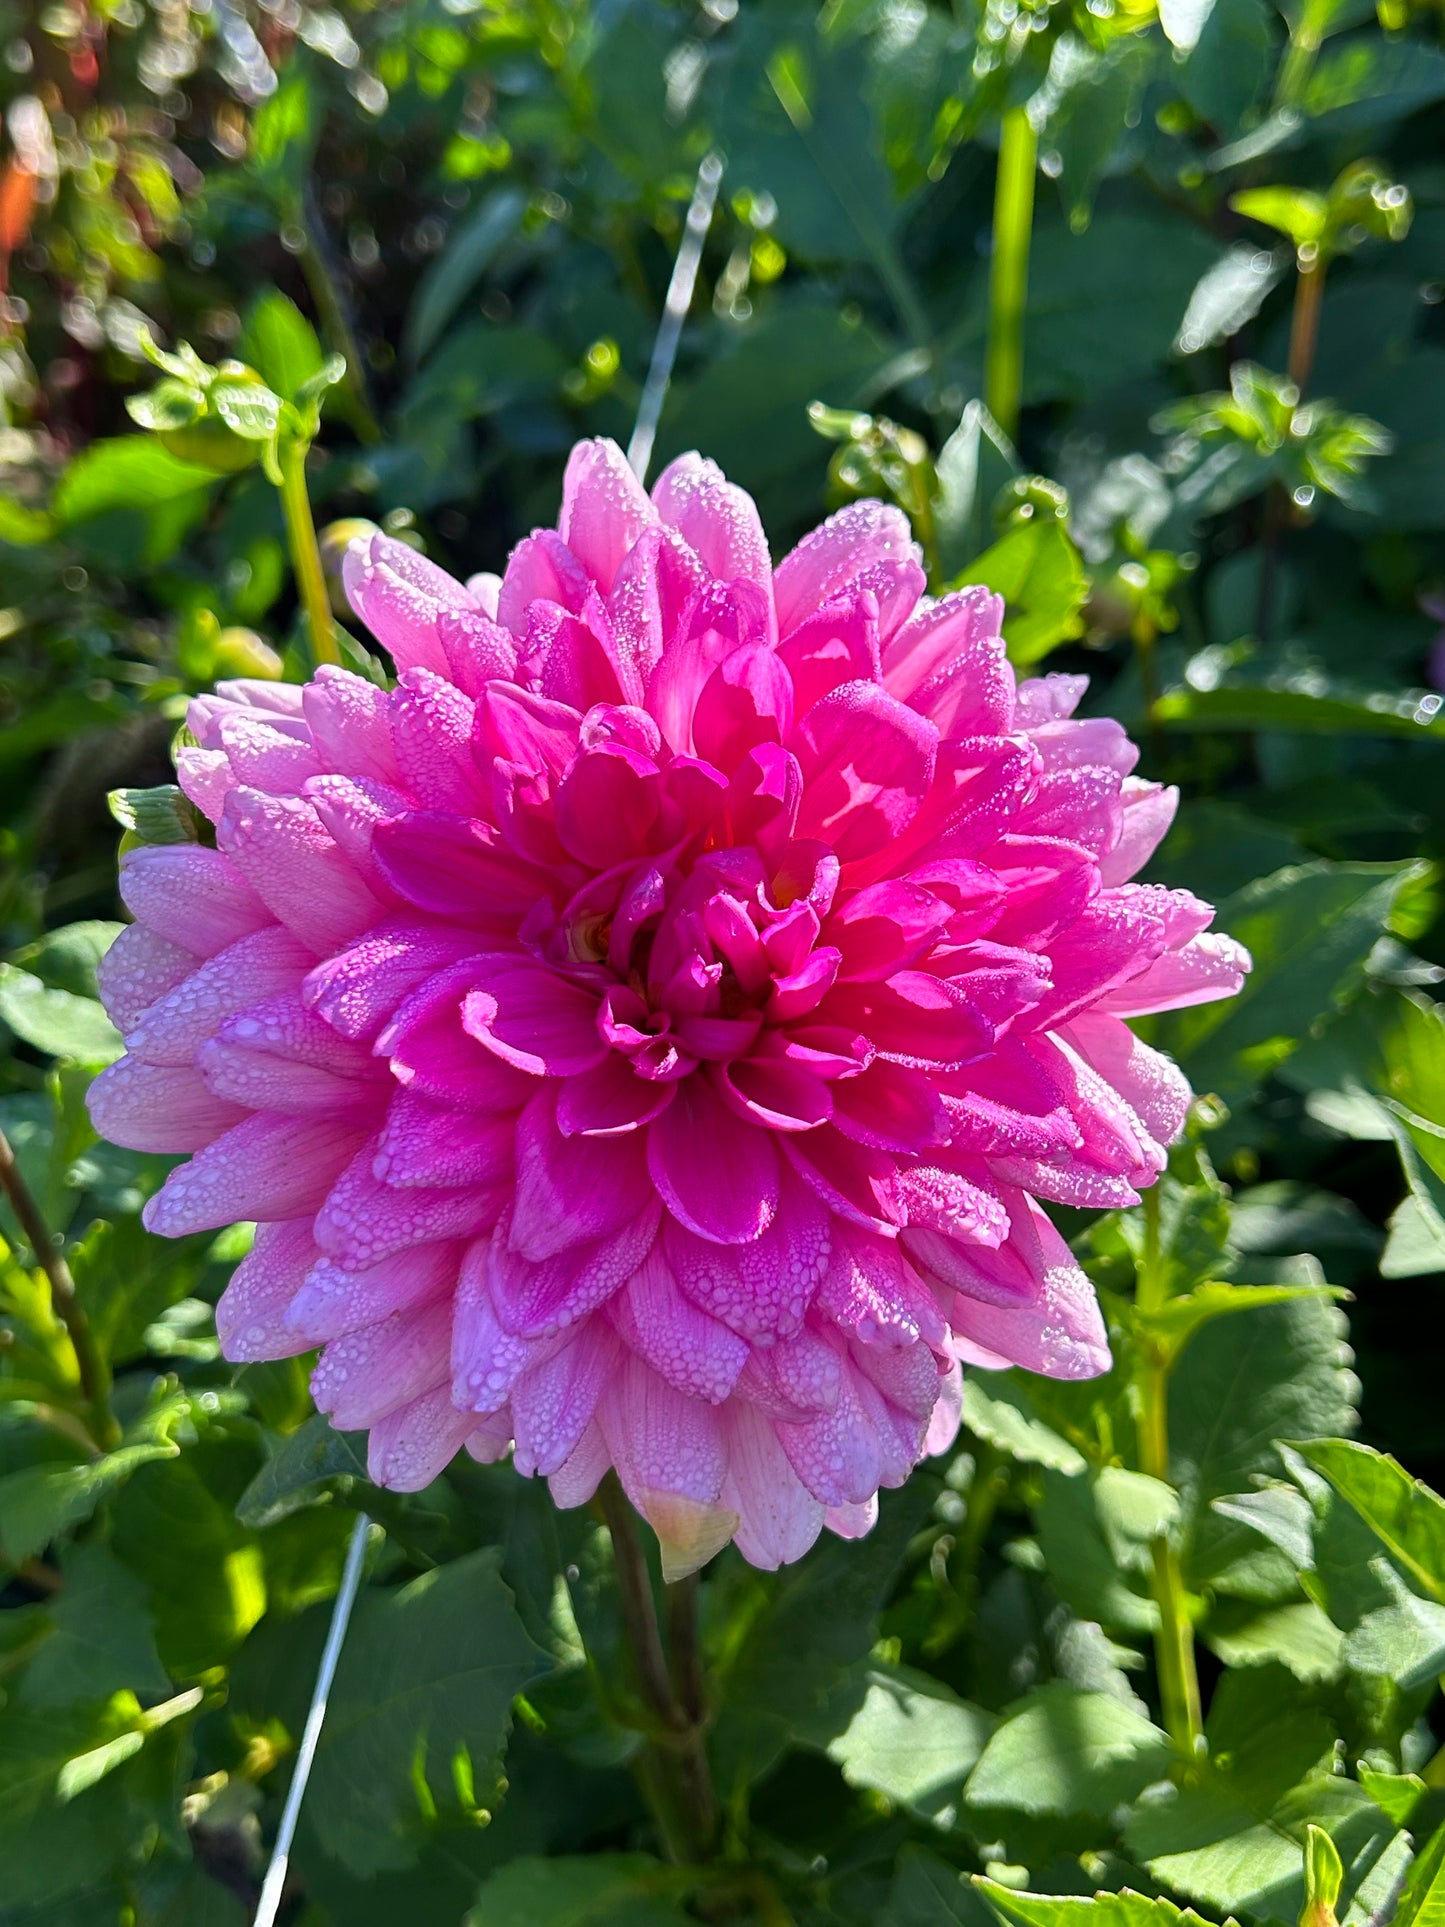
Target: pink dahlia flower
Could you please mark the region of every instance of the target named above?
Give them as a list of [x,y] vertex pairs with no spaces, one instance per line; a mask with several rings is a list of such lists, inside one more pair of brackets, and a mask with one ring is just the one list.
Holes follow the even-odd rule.
[[192,1153],[147,1206],[146,1223],[167,1236],[256,1219],[259,1231],[217,1309],[227,1356],[269,1360],[321,1347],[313,1393],[339,1428],[369,1428],[372,1476],[402,1490],[424,1486],[460,1449],[546,1477],[564,1507],[586,1500],[610,1464],[662,1540],[669,1572],[689,1570],[729,1538],[760,1567],[797,1559],[821,1531],[866,1532],[877,1497],[956,1430],[961,1362],[1087,1378],[1110,1362],[1095,1295],[1039,1201],[1125,1206],[1159,1174],[1190,1097],[1184,1077],[1123,1020],[1233,993],[1249,960],[1190,894],[1129,883],[1170,823],[1177,793],[1131,777],[1137,754],[1115,721],[1071,719],[1084,679],[1057,675],[1016,685],[1000,639],[998,598],[974,588],[931,602],[905,517],[872,501],[837,513],[774,568],[753,502],[695,454],[673,463],[648,495],[610,442],[588,442],[570,457],[559,528],[524,539],[503,574],[459,583],[406,547],[378,536],[346,558],[351,603],[398,668],[391,691],[331,667],[303,687],[233,682],[193,703],[179,781],[216,827],[216,847],[145,847],[124,858],[121,891],[135,918],[103,963],[103,995],[128,1051],[92,1088],[96,1128],[137,1149]]

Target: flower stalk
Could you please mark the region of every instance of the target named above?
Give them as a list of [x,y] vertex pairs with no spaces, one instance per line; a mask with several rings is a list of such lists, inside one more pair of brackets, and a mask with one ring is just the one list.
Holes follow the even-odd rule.
[[[1186,1607],[1178,1553],[1166,1530],[1152,1541],[1150,1591],[1160,1618],[1154,1641],[1165,1728],[1185,1759],[1196,1759],[1203,1747],[1203,1722],[1192,1626]],[[1140,1471],[1164,1483],[1169,1483],[1167,1396],[1168,1362],[1147,1338],[1141,1346],[1138,1371]],[[1143,1197],[1144,1249],[1138,1272],[1136,1305],[1146,1315],[1161,1309],[1167,1295],[1161,1258],[1159,1189],[1155,1185]]]
[[281,441],[277,453],[280,480],[279,488],[293,570],[305,616],[314,657],[317,664],[339,665],[341,660],[305,479],[305,464],[308,442],[289,436]]
[[96,1344],[68,1267],[59,1251],[38,1204],[22,1174],[9,1141],[0,1130],[0,1184],[39,1267],[49,1283],[53,1311],[65,1329],[75,1357],[79,1386],[89,1411],[89,1430],[96,1450],[109,1451],[119,1442],[120,1429],[109,1404],[110,1380],[107,1366]]
[[1003,115],[996,179],[985,378],[985,403],[996,421],[1010,439],[1016,439],[1022,391],[1023,342],[1037,157],[1037,135],[1026,106],[1017,106]]

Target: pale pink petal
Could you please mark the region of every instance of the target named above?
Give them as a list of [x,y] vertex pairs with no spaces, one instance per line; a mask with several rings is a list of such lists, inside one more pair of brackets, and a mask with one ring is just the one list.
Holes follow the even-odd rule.
[[245,1109],[210,1092],[198,1071],[188,1067],[160,1067],[126,1056],[105,1070],[89,1085],[86,1101],[93,1127],[110,1141],[137,1150],[165,1153],[194,1151],[244,1119]]
[[610,589],[620,563],[648,525],[656,519],[656,511],[618,446],[604,437],[576,444],[567,463],[558,533],[604,594]]
[[439,1386],[380,1419],[372,1426],[368,1446],[368,1473],[375,1484],[403,1493],[420,1491],[436,1479],[476,1429],[475,1415],[456,1410],[445,1386]]
[[774,584],[779,632],[785,638],[836,592],[858,578],[871,565],[882,560],[910,558],[914,552],[911,526],[901,510],[872,501],[859,501],[842,508],[808,536],[777,567]]
[[121,858],[120,891],[126,906],[139,921],[154,932],[203,958],[210,956],[273,922],[271,913],[228,858],[219,850],[187,844],[150,846],[132,850]]
[[293,1357],[311,1348],[308,1340],[285,1324],[286,1311],[318,1255],[309,1223],[302,1221],[259,1225],[251,1252],[238,1265],[216,1306],[217,1333],[224,1355],[237,1363]]

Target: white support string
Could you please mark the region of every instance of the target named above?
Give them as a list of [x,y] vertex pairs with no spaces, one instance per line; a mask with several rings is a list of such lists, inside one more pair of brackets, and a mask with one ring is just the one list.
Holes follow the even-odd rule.
[[[710,225],[723,168],[721,157],[711,152],[702,160],[670,281],[626,459],[640,480],[645,480],[660,416],[668,389],[683,322],[690,307],[706,234]],[[359,1587],[370,1520],[359,1514],[352,1535],[292,1776],[252,1927],[275,1927],[298,1819],[327,1711],[329,1695]]]
[[682,326],[691,304],[706,234],[710,225],[723,168],[722,158],[712,151],[702,160],[672,273],[633,432],[627,451],[627,460],[640,481],[645,481],[653,450],[656,431],[672,373]]
[[298,1818],[326,1715],[329,1696],[354,1603],[358,1593],[370,1521],[360,1513],[352,1530],[340,1586],[333,1605],[330,1624],[291,1780],[254,1919],[254,1927],[274,1927],[281,1901]]

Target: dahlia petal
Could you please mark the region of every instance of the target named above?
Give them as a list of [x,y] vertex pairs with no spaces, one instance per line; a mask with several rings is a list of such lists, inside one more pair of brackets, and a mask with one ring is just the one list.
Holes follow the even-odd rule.
[[228,794],[237,784],[225,751],[184,746],[175,752],[175,760],[178,786],[190,802],[213,824],[218,823]]
[[1090,765],[1110,769],[1121,778],[1129,777],[1139,759],[1139,751],[1129,738],[1122,724],[1111,718],[1095,717],[1086,719],[1051,722],[1030,729],[1030,736],[1047,772]]
[[276,795],[297,794],[308,779],[320,773],[320,766],[310,743],[269,725],[254,713],[232,711],[219,717],[212,745],[224,750],[238,784]]
[[481,694],[488,682],[497,679],[511,681],[516,677],[518,656],[516,638],[497,621],[483,612],[444,610],[438,618],[438,635],[447,661],[449,678],[465,695],[475,698]]
[[611,1457],[601,1430],[594,1418],[570,1458],[548,1481],[553,1502],[561,1509],[568,1509],[588,1503],[611,1464]]
[[508,932],[546,889],[546,879],[502,843],[497,830],[490,823],[427,810],[417,810],[379,824],[373,836],[373,854],[384,877],[399,895],[421,910],[468,923],[476,931]]
[[325,1348],[311,1378],[311,1391],[318,1409],[329,1416],[337,1430],[352,1430],[369,1426],[443,1384],[447,1376],[452,1320],[452,1307],[444,1301],[419,1310],[415,1309],[334,1339]]
[[302,991],[307,1005],[342,1037],[369,1043],[416,989],[476,952],[477,940],[472,933],[404,917],[386,919],[366,935],[309,972]]
[[899,1063],[923,1069],[955,1070],[985,1055],[992,1042],[992,1027],[965,985],[918,971],[899,970],[885,983],[847,983],[834,986],[821,1012],[827,1022],[856,1030],[868,1037],[879,1053]]
[[567,461],[558,533],[604,594],[610,589],[620,563],[648,525],[657,519],[657,512],[617,445],[604,437],[576,444]]
[[380,919],[383,912],[380,902],[348,865],[311,804],[299,798],[276,798],[240,787],[228,794],[218,829],[218,843],[279,921],[320,955],[332,951]]
[[662,1536],[665,1525],[673,1523],[660,1501],[676,1497],[709,1507],[717,1501],[727,1463],[722,1429],[713,1406],[679,1392],[635,1354],[628,1355],[605,1389],[596,1414],[625,1490]]
[[818,1311],[864,1345],[901,1346],[916,1343],[922,1333],[917,1311],[920,1294],[897,1241],[873,1236],[844,1223],[834,1224],[831,1257],[815,1301]]
[[532,1260],[514,1249],[515,1212],[504,1214],[497,1227],[488,1259],[487,1280],[496,1312],[506,1330],[528,1338],[543,1338],[572,1326],[611,1300],[648,1256],[656,1237],[661,1212],[655,1200],[648,1200],[633,1219],[591,1241],[578,1242],[540,1260]]
[[553,531],[535,531],[513,549],[499,588],[496,621],[520,640],[526,632],[528,610],[535,601],[547,600],[573,612],[581,610],[592,586],[586,570],[564,541]]
[[1122,815],[1118,842],[1099,859],[1102,882],[1108,886],[1122,884],[1132,879],[1151,858],[1172,824],[1179,803],[1179,790],[1173,786],[1164,787],[1129,776],[1124,783],[1120,797]]
[[676,1085],[639,1079],[628,1060],[612,1051],[600,1063],[587,1071],[566,1079],[558,1098],[557,1125],[563,1135],[612,1136],[636,1131],[652,1121],[673,1099]]
[[866,1536],[876,1526],[879,1509],[877,1493],[868,1500],[860,1503],[829,1506],[824,1510],[824,1523],[831,1532],[845,1540],[856,1540]]
[[832,1090],[832,1117],[838,1131],[862,1144],[913,1155],[947,1142],[950,1135],[949,1117],[930,1079],[920,1071],[879,1057],[854,1078],[839,1080]]
[[364,1271],[412,1245],[472,1237],[494,1224],[506,1194],[503,1186],[466,1189],[394,1188],[377,1179],[372,1168],[377,1140],[370,1138],[337,1176],[316,1217],[315,1234],[322,1251],[347,1268]]
[[446,679],[425,669],[415,668],[403,672],[390,696],[389,717],[397,765],[402,784],[422,807],[474,816],[483,813],[489,795],[470,754],[476,704]]
[[196,844],[145,846],[123,854],[120,865],[120,894],[131,914],[151,930],[201,957],[208,957],[273,922],[272,914],[223,852]]
[[302,692],[304,713],[319,764],[326,771],[394,786],[400,778],[393,745],[387,692],[360,676],[333,665],[321,665]]
[[512,1393],[516,1468],[526,1476],[556,1474],[567,1463],[593,1418],[605,1384],[618,1368],[622,1350],[609,1328],[594,1319],[565,1348],[527,1368],[519,1377]]
[[194,1151],[244,1119],[245,1109],[210,1092],[199,1073],[191,1067],[155,1066],[126,1055],[103,1071],[89,1086],[86,1100],[91,1122],[98,1133],[114,1143],[142,1151],[166,1153]]
[[[724,1103],[746,1122],[779,1131],[809,1131],[826,1122],[834,1114],[835,1098],[829,1084],[801,1064],[782,1055],[757,1055],[728,1062],[720,1071],[716,1088]],[[684,1031],[683,1042],[690,1041]]]
[[397,894],[375,862],[373,848],[375,830],[381,823],[406,814],[411,799],[397,788],[368,779],[328,774],[310,779],[305,786],[305,796],[343,856],[379,898],[393,901]]
[[1016,701],[1015,728],[1022,730],[1034,729],[1071,717],[1087,690],[1089,678],[1084,675],[1051,672],[1044,677],[1028,679],[1019,684]]
[[798,1329],[825,1274],[831,1246],[830,1220],[804,1186],[791,1178],[780,1185],[777,1210],[768,1228],[752,1242],[723,1245],[697,1236],[671,1218],[663,1222],[663,1251],[679,1287],[695,1304],[754,1344],[768,1345]]
[[774,575],[774,591],[780,636],[786,638],[813,612],[875,562],[913,557],[914,549],[911,526],[902,511],[870,500],[851,503],[833,514],[783,559]]
[[937,753],[932,786],[906,829],[893,843],[884,842],[870,853],[849,861],[847,882],[860,886],[906,869],[917,875],[919,868],[949,859],[978,857],[998,840],[1038,781],[1038,759],[1030,744],[1017,738],[974,737],[943,743]]
[[172,1171],[160,1191],[147,1202],[142,1215],[147,1229],[171,1238],[193,1231],[216,1229],[241,1220],[284,1220],[315,1212],[366,1133],[347,1117],[297,1117],[261,1112],[246,1118],[199,1151],[189,1162]]
[[509,1242],[513,1250],[531,1260],[540,1260],[584,1242],[612,1236],[644,1211],[652,1201],[643,1146],[636,1134],[617,1138],[564,1136],[556,1125],[556,1087],[550,1083],[539,1089],[522,1113],[516,1132],[517,1180]]
[[484,987],[468,992],[462,1004],[464,1030],[505,1062],[533,1076],[572,1076],[587,1070],[601,1061],[607,1048],[598,1030],[598,999],[594,993],[527,959],[503,958],[485,972]]
[[1127,1017],[1183,1008],[1237,994],[1253,964],[1249,954],[1239,943],[1220,933],[1210,932],[1194,938],[1180,950],[1163,954],[1138,975],[1098,997],[1096,1008],[1102,1013]]
[[[607,599],[607,614],[618,659],[627,664],[629,677],[636,676],[645,688],[663,653],[665,643],[677,633],[689,600],[708,578],[708,570],[686,542],[670,527],[654,526],[647,528],[620,565]],[[770,583],[767,604],[771,608]]]
[[949,727],[935,715],[945,735],[1006,734],[1013,725],[1014,681],[1000,633],[1003,599],[976,585],[943,597],[919,612],[893,634],[881,659],[881,681],[889,693],[928,714],[946,707]]
[[123,1033],[130,1033],[147,1010],[188,978],[197,969],[197,955],[139,923],[122,928],[98,964],[96,974],[100,998],[110,1018]]
[[722,771],[731,771],[749,750],[762,741],[782,741],[791,730],[794,711],[794,691],[788,671],[772,648],[762,643],[751,643],[733,652],[714,669],[699,693],[693,716],[693,742],[697,753]]
[[831,1124],[806,1135],[783,1138],[781,1146],[785,1157],[816,1196],[846,1220],[862,1228],[892,1235],[905,1216],[895,1194],[896,1159],[890,1154],[851,1140]]
[[1100,1012],[1085,1012],[1064,1029],[1064,1037],[1113,1089],[1119,1092],[1161,1146],[1169,1146],[1182,1130],[1192,1094],[1187,1079],[1170,1058],[1141,1041],[1121,1020]]
[[558,837],[564,849],[590,868],[602,871],[649,853],[662,802],[657,767],[636,754],[603,744],[580,752],[556,791],[555,818]]
[[947,1453],[955,1442],[961,1424],[963,1387],[961,1370],[954,1360],[939,1381],[939,1394],[923,1443],[923,1456],[936,1457]]
[[777,656],[793,681],[795,715],[804,715],[814,704],[843,685],[857,680],[877,682],[880,675],[878,634],[879,614],[876,598],[865,592],[838,597],[804,619],[778,647]]
[[[512,1436],[512,1420],[509,1406],[504,1406],[499,1412],[482,1418],[480,1423],[475,1422],[465,1441],[465,1449],[473,1459],[482,1464],[493,1464],[506,1457],[511,1448]],[[579,1503],[592,1495],[589,1491]],[[552,1481],[555,1493],[557,1481]]]
[[1113,769],[1084,765],[1043,772],[1032,797],[1016,813],[1012,827],[1025,834],[1059,838],[1079,844],[1097,858],[1116,844],[1122,826],[1121,779]]
[[768,545],[755,504],[744,490],[728,482],[717,465],[693,452],[677,458],[663,470],[653,488],[651,498],[664,525],[674,528],[717,580],[731,582],[740,578],[753,582],[771,601],[773,579]]
[[727,1470],[720,1495],[721,1503],[739,1516],[736,1543],[740,1552],[753,1566],[770,1571],[801,1558],[818,1539],[825,1511],[794,1472],[771,1421],[747,1404],[733,1402],[727,1409]]
[[743,1122],[729,1110],[705,1078],[696,1075],[679,1085],[674,1102],[648,1127],[647,1167],[674,1219],[701,1238],[723,1245],[742,1245],[758,1238],[772,1221],[779,1201],[779,1177],[776,1155],[767,1132]]
[[617,650],[607,615],[594,590],[580,616],[546,604],[534,604],[529,612],[525,653],[529,659],[541,662],[541,688],[545,697],[564,702],[584,712],[598,704],[640,703],[645,685],[636,664]]
[[1004,890],[1004,900],[989,933],[994,942],[1044,951],[1058,934],[1077,920],[1099,889],[1099,866],[1088,850],[1062,839],[1005,835],[987,853],[988,864]]
[[450,1359],[453,1399],[460,1410],[493,1415],[506,1405],[516,1380],[529,1361],[543,1354],[547,1344],[508,1333],[498,1319],[488,1280],[491,1239],[481,1239],[469,1246],[461,1266],[454,1303]]
[[285,1311],[285,1325],[311,1347],[444,1297],[456,1287],[461,1247],[446,1241],[408,1248],[364,1271],[351,1270],[326,1257],[318,1257],[308,1270]]
[[984,1304],[971,1297],[958,1300],[954,1321],[954,1347],[960,1357],[994,1367],[1000,1362],[1019,1365],[1047,1376],[1070,1379],[1094,1377],[1108,1371],[1111,1362],[1106,1333],[1092,1287],[1040,1207],[1030,1204],[1026,1212],[1012,1213],[1016,1232],[1039,1279],[1038,1293],[1030,1303],[1013,1307]]
[[824,936],[842,955],[838,974],[842,981],[886,979],[924,956],[939,935],[953,920],[955,913],[951,902],[914,882],[895,878],[857,891],[830,917]]
[[434,1482],[476,1428],[475,1415],[455,1409],[446,1386],[439,1386],[385,1416],[373,1424],[368,1443],[368,1474],[374,1483],[384,1488],[402,1492],[417,1492]]
[[289,931],[273,925],[222,950],[145,1008],[126,1035],[129,1052],[151,1064],[181,1066],[192,1062],[201,1044],[228,1018],[267,996],[295,990],[313,960],[311,952]]
[[1046,1158],[1079,1148],[1083,1136],[1066,1108],[1064,1089],[1019,1039],[1011,1036],[997,1039],[990,1055],[940,1081],[941,1098],[950,1121],[952,1145],[956,1151]]
[[318,1255],[308,1222],[295,1221],[259,1225],[251,1252],[239,1263],[216,1306],[216,1328],[222,1351],[227,1358],[239,1363],[288,1358],[310,1349],[309,1341],[286,1326],[285,1312]]
[[804,796],[798,820],[798,833],[826,839],[844,864],[874,854],[899,835],[914,818],[933,778],[938,738],[933,726],[870,682],[845,684],[813,706],[799,723],[792,739],[804,776]]
[[396,1079],[419,1094],[468,1109],[483,1112],[516,1112],[536,1090],[535,1081],[482,1044],[463,1027],[463,1003],[477,977],[481,960],[473,958],[433,976],[406,1000],[377,1038],[375,1049],[385,1055]]
[[750,1354],[747,1341],[695,1304],[679,1289],[659,1240],[624,1288],[610,1303],[609,1314],[624,1342],[666,1380],[688,1396],[719,1404],[728,1398]]
[[472,601],[464,586],[405,544],[380,534],[351,544],[342,562],[343,581],[352,609],[392,657],[399,673],[418,666],[445,676],[448,665],[436,628],[443,609],[471,609]]
[[[1141,1006],[1131,1000],[1135,980],[1142,979],[1166,948],[1164,921],[1147,908],[1121,899],[1117,892],[1096,899],[1051,945],[1049,957],[1053,989],[1040,998],[1029,1019],[1030,1028],[1053,1028],[1125,986],[1124,1008],[1116,1010],[1112,997],[1102,1006],[1119,1015],[1134,1014]],[[1153,1008],[1148,987],[1141,989],[1146,1008]]]
[[201,1077],[215,1100],[227,1100],[230,1105],[300,1116],[310,1114],[341,1115],[356,1113],[364,1126],[384,1102],[388,1090],[378,1067],[364,1061],[363,1077],[345,1075],[324,1067],[307,1063],[234,1036],[235,1019],[230,1021],[228,1037],[210,1037],[199,1048],[196,1060]]
[[810,1493],[826,1507],[866,1501],[876,1495],[882,1470],[882,1454],[877,1433],[859,1400],[851,1373],[842,1373],[838,1398],[832,1410],[798,1422],[778,1422],[776,1434],[794,1471]]
[[492,1185],[510,1181],[514,1167],[515,1117],[509,1114],[459,1111],[404,1088],[391,1100],[373,1165],[374,1174],[385,1183],[398,1187]]

